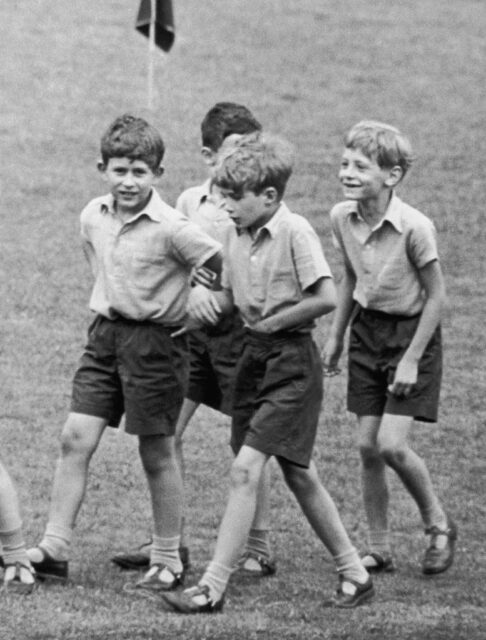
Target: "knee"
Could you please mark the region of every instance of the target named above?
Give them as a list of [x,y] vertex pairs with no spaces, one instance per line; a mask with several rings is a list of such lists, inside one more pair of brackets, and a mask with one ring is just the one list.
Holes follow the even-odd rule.
[[401,468],[405,462],[406,454],[406,448],[402,445],[396,443],[390,442],[379,442],[379,451],[382,458],[391,468]]
[[370,443],[361,443],[359,447],[359,451],[362,464],[364,468],[371,468],[379,464],[382,464],[382,458],[379,450],[377,446]]
[[253,477],[249,466],[236,460],[232,466],[230,474],[230,483],[231,489],[245,489],[257,491],[257,483]]
[[95,450],[97,445],[97,441],[92,441],[87,435],[80,424],[68,421],[64,427],[60,437],[61,455],[64,456],[75,455],[89,458]]
[[159,437],[141,437],[139,443],[139,450],[140,456],[144,470],[147,475],[156,475],[162,473],[171,466],[175,464],[175,454],[174,439],[161,436]]
[[290,463],[281,462],[281,466],[286,483],[293,493],[301,494],[299,493],[309,491],[315,479],[312,474],[311,469],[307,469]]

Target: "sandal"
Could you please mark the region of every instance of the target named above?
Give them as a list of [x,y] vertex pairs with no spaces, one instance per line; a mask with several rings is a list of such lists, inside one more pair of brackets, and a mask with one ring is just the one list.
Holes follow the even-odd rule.
[[380,552],[368,551],[361,559],[362,566],[370,573],[375,573],[394,572],[396,568],[392,554],[383,556]]
[[9,593],[14,593],[20,595],[27,595],[33,592],[37,585],[35,572],[33,567],[17,562],[14,564],[9,564],[5,565],[4,581],[3,586],[4,590]]
[[238,563],[238,568],[242,571],[249,575],[258,576],[262,577],[276,574],[276,565],[274,560],[270,558],[266,558],[251,551],[246,551],[241,557]]

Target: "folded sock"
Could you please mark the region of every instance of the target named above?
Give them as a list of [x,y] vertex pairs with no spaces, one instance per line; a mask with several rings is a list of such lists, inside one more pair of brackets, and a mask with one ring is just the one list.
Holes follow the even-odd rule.
[[29,567],[30,564],[25,545],[21,527],[19,527],[9,531],[0,531],[0,540],[2,548],[2,557],[5,565],[14,564],[18,562]]
[[391,555],[390,535],[388,530],[374,530],[370,529],[368,533],[368,545],[369,551],[374,551],[385,557]]
[[169,538],[165,538],[154,535],[152,539],[152,543],[150,555],[150,564],[153,565],[158,564],[166,566],[174,573],[178,574],[182,572],[183,568],[179,553],[180,541],[180,536],[176,536]]
[[28,550],[29,559],[33,562],[41,562],[44,556],[44,551],[48,553],[53,559],[61,561],[69,559],[69,555],[73,529],[64,525],[52,522],[48,522],[44,535],[41,542],[37,547]]
[[355,581],[363,585],[369,578],[369,574],[363,566],[357,550],[352,546],[348,551],[333,557],[338,573],[343,576],[343,578]]
[[258,529],[251,528],[249,534],[245,548],[245,552],[252,553],[268,560],[270,556],[269,534],[268,530]]
[[218,602],[222,597],[225,591],[232,572],[231,568],[212,561],[208,566],[204,574],[199,583],[200,586],[207,585],[209,589],[210,596],[213,602]]

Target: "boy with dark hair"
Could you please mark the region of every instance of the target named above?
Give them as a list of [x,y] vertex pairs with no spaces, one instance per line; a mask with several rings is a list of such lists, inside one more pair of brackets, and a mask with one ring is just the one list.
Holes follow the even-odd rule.
[[[243,337],[243,327],[238,312],[234,310],[213,326],[206,325],[188,334],[189,354],[189,379],[188,388],[176,426],[175,443],[177,457],[184,475],[183,435],[193,415],[201,403],[227,415],[232,413],[235,366],[242,349]],[[178,199],[175,207],[215,239],[222,243],[227,228],[234,225],[211,188],[211,179],[221,147],[230,143],[242,135],[261,130],[261,125],[246,107],[232,102],[220,102],[213,106],[205,116],[201,124],[202,156],[209,172],[209,178],[202,184],[185,190]],[[275,571],[275,565],[271,557],[268,534],[269,473],[267,467],[264,472],[255,519],[251,528],[245,550],[239,564],[242,570],[259,575],[272,575]],[[139,569],[149,565],[150,541],[135,551],[118,553],[111,560],[123,569]],[[188,557],[187,548],[181,540],[186,561]]]
[[403,202],[394,193],[412,163],[412,153],[409,141],[395,127],[375,121],[363,121],[354,126],[347,135],[339,175],[346,201],[335,206],[330,213],[334,238],[344,257],[344,273],[337,310],[324,354],[325,365],[333,373],[343,349],[343,340],[347,324],[351,324],[349,349],[348,410],[357,415],[362,466],[362,484],[364,504],[369,527],[369,550],[363,558],[363,565],[373,572],[393,571],[395,567],[390,544],[387,514],[389,498],[385,472],[388,465],[396,472],[418,506],[429,542],[422,565],[423,574],[433,574],[443,572],[452,564],[457,527],[444,510],[435,492],[425,462],[409,447],[408,438],[414,421],[435,422],[437,418],[442,362],[440,318],[445,296],[443,279],[437,251],[435,230],[431,221],[421,213]]
[[214,180],[224,200],[226,210],[236,226],[228,229],[224,245],[222,291],[210,293],[195,286],[188,305],[189,314],[199,321],[211,321],[211,316],[200,303],[206,295],[212,298],[213,311],[228,312],[234,305],[239,309],[245,326],[245,345],[237,365],[232,426],[232,446],[236,456],[232,468],[229,498],[220,528],[214,555],[197,586],[178,593],[165,594],[164,601],[174,610],[181,613],[213,613],[222,610],[228,581],[246,540],[254,515],[261,474],[269,458],[275,456],[308,521],[333,557],[340,576],[340,586],[328,605],[350,608],[369,600],[374,594],[372,582],[344,528],[333,500],[321,483],[311,458],[322,399],[322,370],[319,356],[311,334],[315,318],[334,310],[335,292],[331,274],[316,233],[305,219],[290,212],[281,200],[292,169],[292,153],[288,144],[277,138],[262,134],[243,137],[223,158],[215,173]]
[[141,118],[125,115],[113,121],[102,139],[98,168],[110,189],[110,194],[92,200],[81,213],[81,232],[84,248],[95,278],[90,304],[95,316],[88,333],[88,342],[74,377],[71,410],[61,436],[61,451],[55,474],[48,521],[44,536],[38,547],[29,550],[30,559],[40,578],[67,579],[69,550],[75,521],[84,497],[90,460],[107,426],[116,427],[125,412],[127,432],[138,436],[140,454],[150,491],[153,514],[153,537],[150,579],[161,589],[173,589],[183,581],[183,568],[179,554],[182,493],[182,481],[175,455],[174,438],[175,426],[184,395],[187,357],[184,337],[173,338],[172,334],[185,323],[190,271],[204,265],[217,272],[221,266],[220,245],[182,215],[164,203],[154,188],[163,172],[164,143],[157,130]]

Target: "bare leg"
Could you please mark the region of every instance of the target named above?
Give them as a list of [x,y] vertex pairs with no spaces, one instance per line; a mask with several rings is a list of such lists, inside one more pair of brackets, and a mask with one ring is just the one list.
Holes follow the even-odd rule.
[[434,490],[429,473],[424,461],[410,447],[408,443],[409,433],[414,420],[407,416],[400,416],[384,414],[378,435],[378,446],[381,456],[388,465],[394,469],[417,504],[423,518],[425,526],[436,524],[443,528],[447,527],[447,519]]
[[388,510],[389,496],[386,474],[386,465],[380,453],[377,443],[377,437],[381,422],[381,416],[362,416],[358,418],[359,432],[359,444],[362,466],[361,472],[363,501],[369,528],[371,532],[388,532],[388,519],[387,514]]

